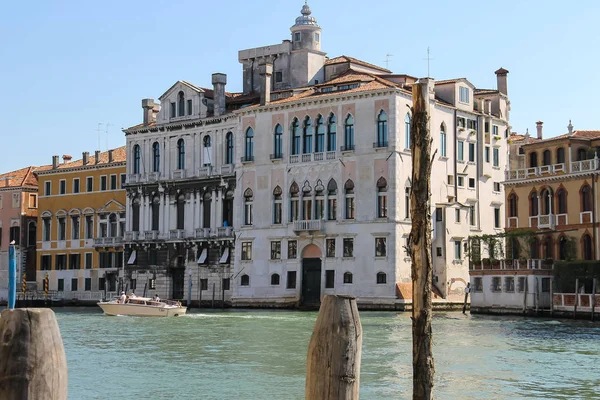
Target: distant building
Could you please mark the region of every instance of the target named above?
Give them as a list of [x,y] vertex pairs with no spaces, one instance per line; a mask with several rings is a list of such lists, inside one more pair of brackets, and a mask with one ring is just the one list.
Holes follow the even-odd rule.
[[[325,293],[345,293],[357,296],[361,307],[395,308],[412,301],[409,259],[404,248],[411,228],[409,201],[411,186],[410,122],[411,88],[418,79],[347,56],[328,59],[321,49],[322,31],[306,3],[291,29],[291,38],[280,44],[238,51],[238,59],[243,65],[243,93],[225,93],[225,75],[213,74],[213,90],[179,81],[161,97],[160,112],[153,100],[143,100],[145,123],[126,129],[128,160],[128,245],[138,264],[126,267],[140,279],[151,279],[162,296],[182,298],[187,279],[193,279],[193,300],[216,297],[237,306],[279,306],[316,305]],[[436,81],[426,78],[432,110],[431,125],[435,155],[432,180],[434,290],[440,301],[461,301],[469,276],[465,249],[469,235],[504,231],[504,192],[501,184],[506,167],[510,104],[507,94],[507,69],[496,70],[498,89],[479,89],[465,78]]]
[[8,250],[10,243],[14,241],[16,253],[18,284],[20,285],[24,273],[28,281],[35,281],[35,244],[38,208],[37,179],[34,173],[35,167],[31,166],[0,175],[0,300],[8,298]]
[[99,296],[99,292],[117,290],[119,273],[123,266],[123,239],[125,228],[125,191],[123,187],[126,178],[125,169],[125,148],[122,147],[104,152],[97,151],[92,157],[85,151],[80,160],[72,161],[71,156],[65,155],[61,164],[58,156],[53,156],[51,166],[36,172],[39,183],[39,227],[37,239],[37,289],[42,290],[44,277],[48,274],[50,291],[59,291],[67,299],[77,298],[81,299],[86,298],[85,293],[95,297]]

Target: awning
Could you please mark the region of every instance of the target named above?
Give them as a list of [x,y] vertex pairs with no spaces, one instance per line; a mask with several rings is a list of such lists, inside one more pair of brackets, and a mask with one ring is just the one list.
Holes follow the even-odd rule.
[[207,258],[207,250],[208,249],[204,248],[197,262],[199,264],[201,264],[205,262]]
[[134,264],[136,259],[136,250],[134,250],[130,255],[129,259],[128,260],[127,264],[130,265]]
[[227,263],[229,256],[229,247],[226,247],[224,250],[222,255],[219,261],[220,264],[224,264]]

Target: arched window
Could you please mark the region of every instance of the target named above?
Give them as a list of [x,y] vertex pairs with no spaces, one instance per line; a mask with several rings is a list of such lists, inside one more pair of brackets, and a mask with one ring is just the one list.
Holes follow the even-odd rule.
[[302,190],[302,220],[312,220],[312,213],[313,209],[312,204],[312,189],[308,181],[305,181]]
[[159,172],[160,168],[160,146],[158,142],[154,142],[152,146],[153,156],[153,172]]
[[332,113],[329,117],[328,123],[327,144],[327,151],[335,151],[336,149],[336,133],[337,123],[335,115]]
[[273,224],[281,224],[282,222],[282,190],[280,186],[276,186],[274,190],[273,191]]
[[346,284],[352,284],[353,282],[353,274],[350,272],[345,272],[343,275],[343,283]]
[[140,174],[140,170],[141,152],[140,147],[137,143],[133,148],[133,174]]
[[226,191],[223,201],[223,227],[232,226],[233,220],[233,209],[234,209],[233,205],[234,193],[232,189]]
[[299,191],[300,193],[299,187],[296,182],[293,182],[290,187],[289,194],[290,192],[290,222],[297,221],[299,218]]
[[184,92],[182,91],[181,90],[178,94],[178,116],[184,116],[185,114],[185,107]]
[[273,159],[281,159],[283,154],[282,152],[283,140],[282,142],[283,129],[281,125],[277,124],[274,131],[274,146]]
[[565,236],[561,236],[559,240],[558,246],[559,248],[559,252],[558,256],[560,260],[565,260],[567,259],[568,245],[568,241],[566,237]]
[[185,169],[185,143],[184,139],[178,139],[177,144],[178,156],[177,169],[181,170]]
[[316,135],[315,152],[317,153],[321,153],[325,151],[325,130],[324,119],[320,114],[317,118],[316,123]]
[[250,278],[249,275],[245,274],[244,273],[241,277],[240,281],[240,285],[243,286],[249,286],[250,282]]
[[354,185],[353,181],[349,179],[346,182],[344,186],[345,192],[345,219],[355,219],[355,202],[354,189]]
[[387,181],[381,176],[377,182],[377,218],[383,218],[387,217]]
[[529,166],[532,168],[537,167],[538,165],[537,157],[537,153],[535,152],[531,152],[529,156],[530,164]]
[[337,184],[335,180],[331,178],[328,183],[327,188],[327,220],[337,220]]
[[307,116],[304,121],[303,130],[303,153],[305,154],[310,153],[313,151],[313,147],[312,138],[313,140],[312,123],[311,118]]
[[442,123],[440,127],[440,154],[443,158],[447,156],[447,138],[445,130],[445,125]]
[[203,201],[202,203],[203,215],[202,213],[203,219],[203,228],[211,228],[211,213],[212,197],[211,190],[210,188],[204,193],[203,197]]
[[585,260],[593,260],[592,241],[590,235],[586,233],[586,234],[583,235],[582,240],[582,258]]
[[111,237],[118,237],[118,225],[117,216],[114,212],[109,215],[109,232],[108,236]]
[[511,193],[509,196],[508,202],[509,206],[509,217],[517,217],[517,197],[515,193]]
[[587,150],[584,148],[578,148],[577,153],[577,159],[578,161],[582,161],[587,159]]
[[254,161],[254,134],[253,130],[250,126],[246,131],[245,140],[245,152],[244,161]]
[[590,186],[586,184],[582,187],[580,191],[581,203],[581,212],[585,212],[592,211],[592,199],[591,190]]
[[156,195],[153,197],[151,210],[152,214],[152,218],[151,225],[152,231],[158,231],[159,229],[159,213],[160,199],[158,195]]
[[551,188],[547,189],[540,190],[541,215],[548,215],[553,214],[554,205],[553,204],[552,200],[553,192]]
[[543,247],[543,254],[545,259],[551,259],[554,257],[553,254],[553,240],[551,236],[546,236],[548,237],[545,237],[542,245]]
[[292,155],[296,155],[300,154],[301,150],[301,134],[300,129],[299,122],[297,118],[294,118],[292,122],[292,130],[291,128],[292,136],[292,146],[291,151]]
[[137,197],[133,200],[132,205],[132,231],[137,232],[140,230],[140,201],[139,197]]
[[212,164],[212,148],[211,150],[212,142],[210,134],[203,137],[203,164],[206,168],[206,166],[211,166]]
[[550,150],[545,150],[543,153],[543,164],[544,166],[548,166],[552,164],[551,159],[551,154]]
[[382,272],[378,272],[376,278],[377,284],[386,284],[387,282],[387,277],[386,273]]
[[355,147],[354,142],[354,120],[353,116],[349,114],[345,120],[344,131],[344,139],[345,141],[344,146],[344,150],[349,151],[353,151]]
[[565,163],[565,152],[564,148],[561,147],[556,150],[556,161],[558,164]]
[[185,198],[184,194],[179,194],[176,201],[176,229],[182,230],[184,229],[185,219]]
[[411,146],[410,140],[411,122],[411,118],[409,114],[407,113],[405,117],[405,147],[406,149],[410,149],[410,144]]
[[530,216],[537,216],[539,213],[539,202],[537,192],[533,191],[530,195]]
[[271,285],[279,285],[280,283],[280,275],[276,273],[275,273],[271,275]]
[[377,126],[377,138],[376,147],[387,147],[388,143],[388,120],[387,115],[385,111],[381,110],[378,117]]
[[539,240],[536,238],[530,242],[530,258],[533,259],[539,259]]
[[226,135],[226,164],[233,164],[233,133],[229,131]]
[[249,187],[244,193],[244,225],[252,225],[253,223],[253,192]]
[[567,194],[565,190],[566,189],[561,188],[557,191],[556,196],[557,202],[558,214],[566,214],[567,212]]

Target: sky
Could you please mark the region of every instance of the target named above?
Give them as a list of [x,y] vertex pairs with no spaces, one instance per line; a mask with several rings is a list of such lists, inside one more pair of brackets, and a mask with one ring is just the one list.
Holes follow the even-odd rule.
[[[255,0],[125,1],[37,0],[5,3],[0,14],[0,105],[3,116],[0,151],[0,173],[32,165],[50,164],[52,155],[69,154],[79,160],[83,151],[104,150],[124,145],[126,141],[121,129],[140,123],[142,119],[141,98],[159,98],[176,80],[185,80],[202,87],[211,87],[211,73],[220,72],[228,74],[227,92],[242,91],[242,68],[237,59],[237,50],[280,43],[284,39],[290,39],[290,28],[299,14],[304,0]],[[496,88],[495,70],[501,67],[508,69],[508,92],[511,103],[510,121],[514,131],[536,133],[535,121],[544,121],[544,138],[566,133],[570,119],[575,129],[600,129],[596,118],[595,102],[600,85],[600,63],[598,19],[600,2],[587,0],[569,2],[521,0],[489,1],[431,1],[416,3],[394,0],[367,1],[349,0],[310,0],[308,4],[322,29],[322,49],[331,57],[346,55],[383,66],[389,53],[389,70],[418,77],[427,76],[427,48],[430,48],[430,76],[437,80],[465,77],[478,88]]]

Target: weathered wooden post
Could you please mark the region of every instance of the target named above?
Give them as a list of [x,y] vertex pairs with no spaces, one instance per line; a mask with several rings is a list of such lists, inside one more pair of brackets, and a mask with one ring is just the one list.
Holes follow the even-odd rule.
[[580,279],[576,278],[575,283],[575,292],[574,309],[573,318],[575,319],[576,317],[577,309],[579,298],[579,280]]
[[595,317],[595,308],[596,294],[597,282],[597,278],[594,278],[593,281],[592,293],[591,300],[591,320],[594,321]]
[[466,310],[467,306],[468,298],[470,291],[470,283],[467,283],[467,287],[465,289],[465,294],[463,306],[462,313],[465,314],[466,314]]
[[67,400],[67,364],[62,340],[54,312],[46,308],[21,308],[23,309],[5,310],[0,314],[0,400]]
[[412,301],[413,372],[413,399],[433,399],[434,360],[432,350],[432,297],[431,218],[430,200],[431,196],[431,168],[432,164],[430,124],[430,94],[433,90],[433,81],[426,77],[412,86],[413,110],[413,115],[410,134],[410,145],[412,156],[411,214],[412,228],[409,237],[409,245],[412,263],[411,269],[413,294]]
[[338,295],[326,295],[323,300],[308,348],[305,393],[305,400],[357,400],[359,396],[359,388],[362,340],[362,328],[355,298],[350,296]]

